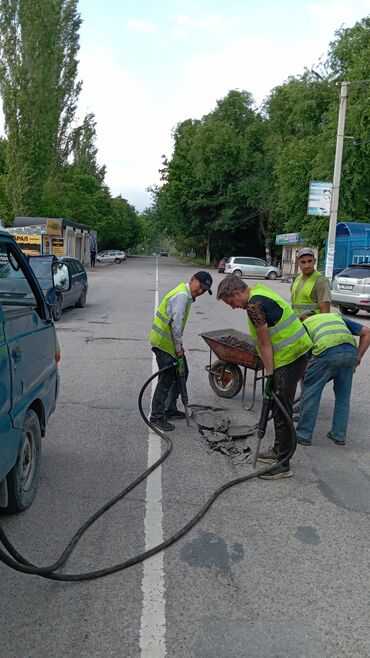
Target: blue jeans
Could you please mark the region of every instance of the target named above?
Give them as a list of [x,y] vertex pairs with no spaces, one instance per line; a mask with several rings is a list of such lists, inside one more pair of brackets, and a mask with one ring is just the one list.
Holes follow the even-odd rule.
[[310,361],[304,378],[303,391],[300,403],[300,419],[296,429],[297,437],[304,441],[311,442],[316,423],[322,392],[327,382],[332,379],[335,398],[335,404],[332,422],[331,433],[334,439],[345,442],[349,417],[352,380],[357,364],[357,351],[354,347],[353,350],[333,353],[325,352],[319,357],[313,357]]
[[[166,413],[172,413],[176,411],[177,407],[177,401],[180,391],[175,367],[167,370],[159,376],[157,385],[153,396],[152,403],[150,420],[154,421],[164,417]],[[165,352],[157,348],[152,348],[156,358],[159,370],[172,363],[173,365],[176,361],[176,358]],[[185,365],[186,379],[188,375],[187,363],[185,358]]]

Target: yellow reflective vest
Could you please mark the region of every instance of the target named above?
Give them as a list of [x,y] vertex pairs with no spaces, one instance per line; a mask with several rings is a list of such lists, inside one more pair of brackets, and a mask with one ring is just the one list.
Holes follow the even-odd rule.
[[339,314],[331,313],[325,313],[309,317],[303,322],[308,331],[313,344],[313,355],[317,356],[329,348],[342,344],[349,344],[357,348],[357,344],[355,339]]
[[298,316],[307,311],[312,311],[315,313],[320,313],[320,311],[318,303],[312,300],[311,295],[317,279],[322,275],[315,270],[307,280],[303,280],[302,274],[297,276],[293,283],[291,293],[292,307]]
[[[167,305],[169,300],[183,290],[188,296],[188,289],[186,283],[180,283],[177,287],[170,291],[162,300],[155,314],[149,338],[150,344],[175,357],[176,353],[171,331],[171,319],[167,314]],[[184,330],[190,311],[191,305],[191,301],[189,298],[186,308],[186,310],[183,321],[183,328]]]
[[[262,295],[275,301],[282,309],[283,313],[280,319],[275,326],[268,328],[270,338],[273,350],[273,361],[274,369],[290,364],[308,352],[312,347],[312,342],[302,323],[290,306],[282,297],[268,288],[260,284],[256,284],[251,290],[249,299],[249,303],[253,303],[253,297]],[[249,329],[258,353],[260,354],[256,330],[248,316]]]

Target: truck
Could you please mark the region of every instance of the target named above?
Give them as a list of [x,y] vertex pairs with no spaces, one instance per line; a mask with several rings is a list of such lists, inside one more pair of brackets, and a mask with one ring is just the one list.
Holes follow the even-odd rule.
[[58,363],[60,359],[60,350],[52,316],[52,310],[57,291],[66,292],[71,288],[71,278],[67,266],[63,267],[53,256],[43,256],[50,264],[50,286],[48,292],[50,298],[46,299],[31,266],[32,259],[24,254],[12,236],[5,230],[0,230],[0,509],[9,512],[20,512],[30,506],[35,496],[40,473],[41,459],[41,439],[45,434],[48,421],[56,406],[59,388]]

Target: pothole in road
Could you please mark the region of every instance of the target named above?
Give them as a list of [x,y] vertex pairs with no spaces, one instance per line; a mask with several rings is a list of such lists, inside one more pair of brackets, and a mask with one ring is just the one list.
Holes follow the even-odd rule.
[[228,434],[231,426],[231,422],[227,414],[227,410],[221,408],[197,405],[191,405],[192,415],[198,427],[198,432],[206,441],[209,448],[235,460],[234,463],[239,464],[243,462],[251,463],[252,450],[246,443],[245,436],[252,433],[253,428],[246,428],[247,432],[241,435],[239,439],[234,438]]

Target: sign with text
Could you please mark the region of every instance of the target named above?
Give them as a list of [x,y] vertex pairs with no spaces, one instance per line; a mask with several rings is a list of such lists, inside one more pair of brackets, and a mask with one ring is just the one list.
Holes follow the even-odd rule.
[[309,195],[307,213],[308,215],[317,216],[328,216],[329,218],[330,213],[332,190],[332,182],[316,181],[311,181],[309,188]]
[[62,220],[60,219],[47,219],[46,223],[47,229],[47,233],[49,236],[52,235],[61,236],[62,234]]
[[25,254],[35,256],[40,255],[41,251],[41,235],[37,234],[13,233],[11,233]]
[[276,245],[291,244],[295,244],[303,242],[303,241],[300,237],[300,233],[290,233],[288,234],[282,234],[276,235],[275,242]]

